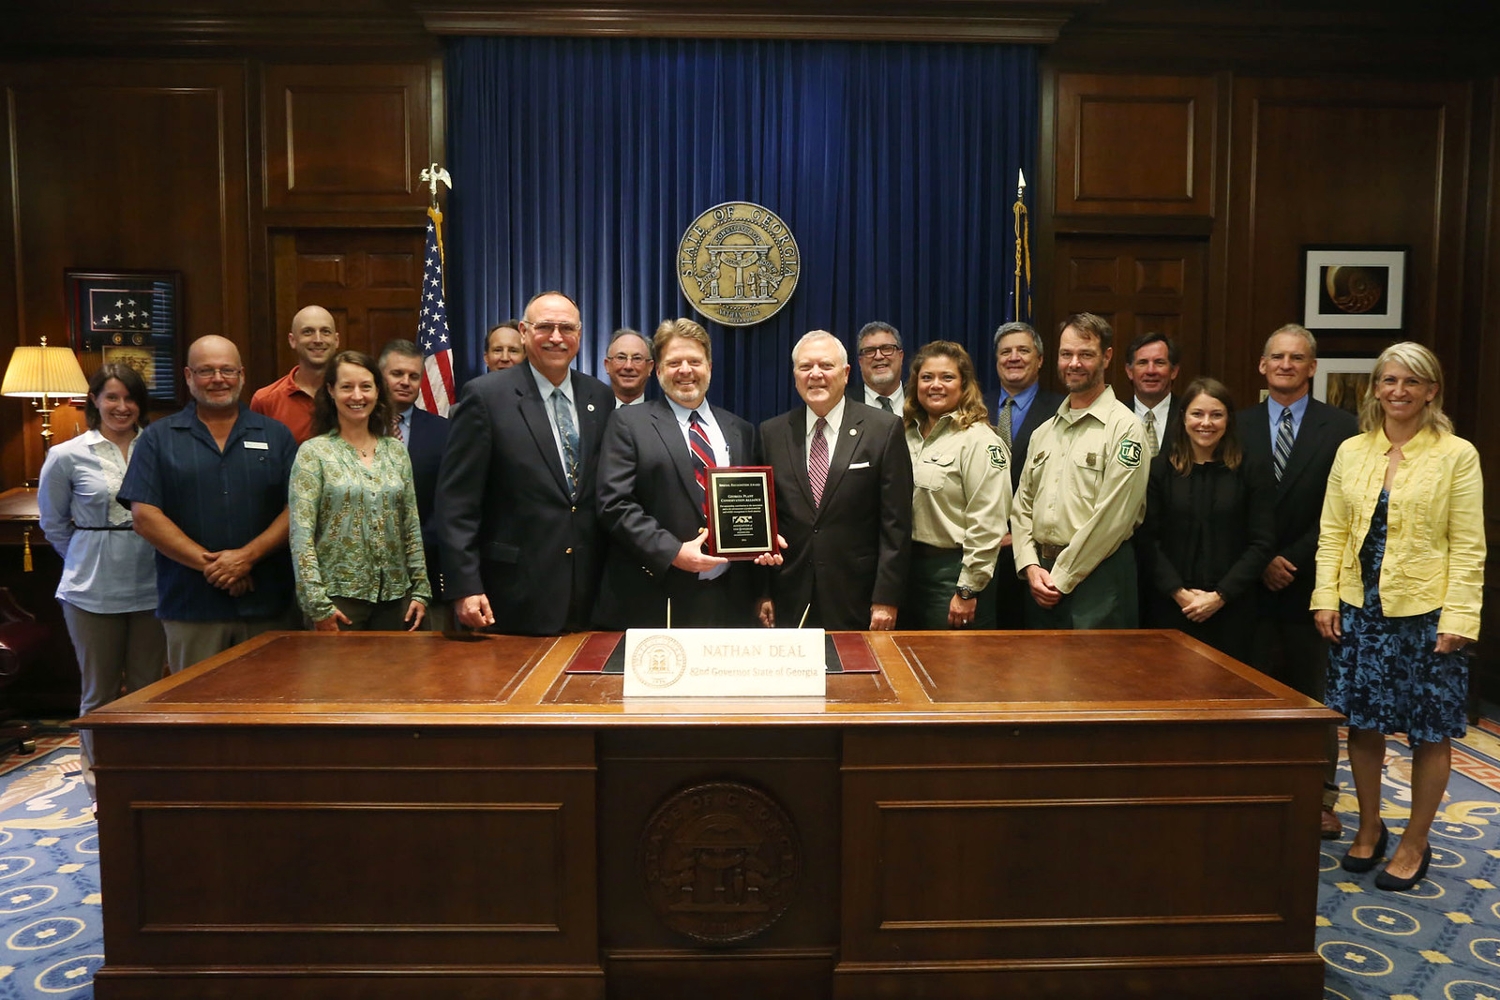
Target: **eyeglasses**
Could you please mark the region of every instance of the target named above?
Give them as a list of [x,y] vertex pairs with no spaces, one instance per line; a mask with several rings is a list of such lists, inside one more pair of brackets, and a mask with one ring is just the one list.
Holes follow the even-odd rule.
[[877,354],[882,357],[891,357],[900,350],[899,345],[893,344],[885,344],[883,345],[875,345],[859,348],[857,353],[860,358],[868,359],[876,356]]
[[242,370],[240,367],[198,367],[190,370],[193,375],[200,380],[206,381],[218,376],[228,380],[236,379]]
[[625,364],[627,363],[639,366],[645,363],[649,360],[646,356],[639,354],[630,354],[618,353],[608,356],[610,360],[617,364]]
[[576,323],[559,323],[551,322],[531,323],[526,323],[533,331],[550,336],[554,331],[565,336],[578,336],[581,331],[581,325]]

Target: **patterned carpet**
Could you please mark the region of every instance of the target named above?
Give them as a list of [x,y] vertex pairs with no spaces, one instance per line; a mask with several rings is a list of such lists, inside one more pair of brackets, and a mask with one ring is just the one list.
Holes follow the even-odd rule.
[[[1374,874],[1350,875],[1337,862],[1352,836],[1352,828],[1340,842],[1326,842],[1321,863],[1316,945],[1326,964],[1324,1000],[1500,1000],[1500,802],[1500,726],[1485,719],[1454,747],[1454,774],[1433,832],[1434,858],[1428,878],[1410,893],[1387,893],[1373,888]],[[97,835],[78,767],[76,738],[42,737],[35,756],[0,758],[0,1000],[39,1000],[47,997],[92,998],[93,973],[103,962]],[[1387,744],[1388,761],[1383,813],[1394,838],[1408,813],[1410,754],[1403,742],[1392,738]],[[1351,825],[1357,818],[1346,758],[1340,761],[1340,815]]]

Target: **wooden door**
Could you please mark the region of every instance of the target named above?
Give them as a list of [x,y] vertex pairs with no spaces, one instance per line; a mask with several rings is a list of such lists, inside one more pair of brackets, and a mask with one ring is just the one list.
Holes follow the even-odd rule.
[[321,305],[333,315],[340,334],[340,348],[360,350],[375,356],[389,339],[415,339],[421,294],[424,235],[423,229],[340,229],[285,231],[272,235],[277,370],[273,378],[288,371],[296,361],[285,336],[297,311],[307,305]]
[[[1179,347],[1182,367],[1173,389],[1179,392],[1192,378],[1205,373],[1204,366],[1212,355],[1205,328],[1207,242],[1194,239],[1164,238],[1148,240],[1058,236],[1056,244],[1054,280],[1054,315],[1060,318],[1081,311],[1093,312],[1107,319],[1114,328],[1114,357],[1109,378],[1122,402],[1131,399],[1131,387],[1123,372],[1128,346],[1135,337],[1148,331],[1166,333]],[[1049,338],[1049,359],[1055,363],[1055,338]],[[1206,372],[1221,378],[1223,373]]]

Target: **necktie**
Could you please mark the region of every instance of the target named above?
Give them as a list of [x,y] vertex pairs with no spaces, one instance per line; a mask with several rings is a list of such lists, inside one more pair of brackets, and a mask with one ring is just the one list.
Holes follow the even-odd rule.
[[1273,469],[1277,482],[1281,481],[1287,463],[1294,443],[1293,430],[1293,415],[1289,408],[1284,408],[1281,415],[1276,439],[1273,452]]
[[405,443],[403,428],[403,421],[399,416],[394,423],[394,435],[396,439],[404,445]]
[[878,397],[878,403],[883,410],[888,413],[893,413],[893,408],[892,403],[889,397],[883,395]]
[[1008,450],[1013,447],[1012,428],[1014,397],[1007,397],[1002,404],[997,426],[999,435],[1006,445]]
[[1142,419],[1144,425],[1146,441],[1152,457],[1158,456],[1160,450],[1159,439],[1156,431],[1154,410],[1147,410],[1144,414]]
[[707,470],[715,464],[712,447],[707,436],[705,425],[696,409],[689,416],[689,444],[692,455],[700,507],[707,511]]
[[577,462],[580,449],[580,439],[566,397],[560,387],[554,389],[551,397],[554,414],[564,451],[564,468],[570,496],[577,497]]
[[819,417],[814,425],[809,454],[808,471],[815,507],[820,506],[829,468],[829,455],[825,432],[828,424],[824,418]]

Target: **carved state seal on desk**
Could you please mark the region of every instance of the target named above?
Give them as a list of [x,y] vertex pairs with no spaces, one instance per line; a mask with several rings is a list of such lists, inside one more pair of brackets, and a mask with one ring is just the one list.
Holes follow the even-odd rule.
[[768,208],[748,202],[726,202],[708,210],[686,228],[677,252],[677,272],[682,291],[695,308],[707,318],[729,326],[751,326],[770,318],[790,300],[800,275],[800,251],[787,224]]
[[801,850],[796,830],[784,810],[771,796],[753,787],[733,782],[713,782],[686,788],[662,802],[645,827],[640,848],[640,865],[650,906],[666,926],[693,939],[710,944],[728,944],[748,939],[770,927],[790,905],[799,878]]

